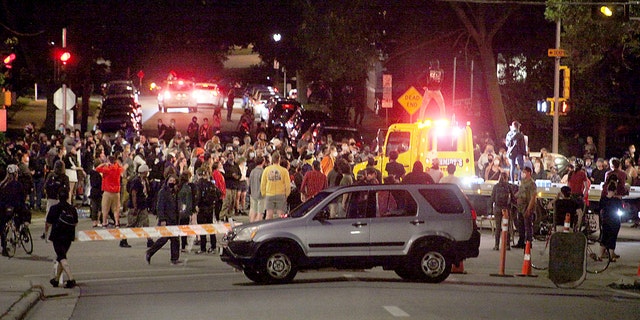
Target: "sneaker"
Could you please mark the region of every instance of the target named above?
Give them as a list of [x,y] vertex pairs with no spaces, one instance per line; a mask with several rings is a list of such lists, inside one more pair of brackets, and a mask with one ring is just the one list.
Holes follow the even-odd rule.
[[202,254],[208,252],[205,250],[206,251],[201,250],[199,250],[194,253],[197,255]]
[[43,232],[41,236],[40,237],[41,239],[45,239],[46,236],[44,232]]
[[498,251],[499,250],[499,246],[494,246],[493,249],[494,251]]
[[212,247],[208,249],[207,252],[207,253],[211,253],[215,254],[216,251],[214,247]]
[[53,278],[51,279],[50,280],[50,284],[54,287],[58,287],[59,285],[59,283],[57,279]]
[[148,264],[150,264],[151,259],[152,255],[150,252],[146,252],[145,259]]
[[149,248],[153,246],[154,242],[154,241],[150,239],[148,240],[147,241],[147,248]]
[[131,244],[130,246],[126,240],[122,240],[119,245],[122,248],[131,248]]
[[171,263],[171,265],[176,266],[180,266],[184,264],[184,262],[179,260],[172,260]]
[[74,280],[67,280],[65,286],[65,288],[74,288],[76,285],[76,281]]

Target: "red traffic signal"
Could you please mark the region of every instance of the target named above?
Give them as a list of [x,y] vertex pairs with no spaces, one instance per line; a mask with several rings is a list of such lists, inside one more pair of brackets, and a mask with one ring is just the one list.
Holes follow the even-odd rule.
[[4,65],[8,68],[11,68],[11,63],[15,60],[16,56],[15,53],[11,53],[3,59],[3,61]]
[[69,60],[70,60],[71,56],[71,55],[68,51],[64,51],[66,52],[61,53],[60,58],[60,62],[61,60],[62,64],[66,65]]

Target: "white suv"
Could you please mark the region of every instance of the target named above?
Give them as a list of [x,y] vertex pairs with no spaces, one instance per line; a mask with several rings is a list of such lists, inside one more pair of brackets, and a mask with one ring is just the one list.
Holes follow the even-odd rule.
[[332,267],[336,268],[365,269],[381,266],[386,270],[393,270],[404,279],[429,282],[442,282],[450,274],[451,266],[466,258],[477,257],[479,253],[480,236],[475,221],[475,212],[466,197],[456,185],[448,184],[430,185],[355,185],[325,190],[292,211],[288,218],[264,221],[234,227],[224,238],[221,260],[242,271],[248,278],[258,283],[284,283],[292,281],[298,270]]

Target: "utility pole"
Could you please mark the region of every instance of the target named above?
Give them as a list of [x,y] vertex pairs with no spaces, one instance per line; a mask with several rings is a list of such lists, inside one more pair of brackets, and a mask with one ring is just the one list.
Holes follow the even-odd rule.
[[[552,153],[558,153],[559,141],[559,123],[560,105],[559,100],[560,60],[561,56],[556,56],[555,59],[554,82],[554,106],[552,134]],[[556,24],[556,50],[560,50],[561,34],[561,19],[557,17]]]

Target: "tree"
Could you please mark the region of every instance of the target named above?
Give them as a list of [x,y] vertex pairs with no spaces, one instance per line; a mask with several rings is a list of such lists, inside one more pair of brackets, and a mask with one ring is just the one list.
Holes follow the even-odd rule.
[[617,113],[628,115],[637,114],[640,79],[637,71],[640,66],[640,23],[636,21],[623,22],[617,21],[596,21],[591,18],[591,5],[563,5],[558,1],[550,1],[544,16],[551,21],[562,18],[562,46],[570,54],[562,63],[572,66],[572,97],[573,111],[571,117],[571,124],[579,130],[590,132],[592,130],[597,132],[598,150],[602,155],[606,150],[607,133],[613,129],[608,127],[609,121]]
[[508,125],[501,92],[496,73],[496,64],[495,53],[493,47],[493,42],[496,35],[512,14],[519,7],[514,5],[503,5],[507,10],[494,10],[486,4],[474,4],[470,3],[460,4],[456,2],[449,2],[450,5],[473,39],[477,46],[481,64],[482,71],[494,127],[494,131],[497,137],[502,137],[506,132]]

